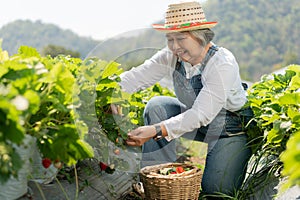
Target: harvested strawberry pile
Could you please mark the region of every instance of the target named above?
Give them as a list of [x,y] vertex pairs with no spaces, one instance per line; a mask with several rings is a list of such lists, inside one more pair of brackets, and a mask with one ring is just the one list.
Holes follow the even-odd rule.
[[190,169],[191,168],[185,167],[185,168],[181,166],[177,166],[179,167],[170,167],[164,168],[159,170],[159,174],[163,175],[176,174],[180,174],[186,171],[189,171]]

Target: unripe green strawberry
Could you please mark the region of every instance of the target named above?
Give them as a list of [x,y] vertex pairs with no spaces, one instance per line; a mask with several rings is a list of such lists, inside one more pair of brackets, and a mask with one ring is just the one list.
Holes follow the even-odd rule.
[[61,161],[57,160],[54,162],[54,167],[58,169],[61,169],[63,164],[62,163]]
[[115,149],[114,152],[115,155],[120,155],[120,150],[119,149]]

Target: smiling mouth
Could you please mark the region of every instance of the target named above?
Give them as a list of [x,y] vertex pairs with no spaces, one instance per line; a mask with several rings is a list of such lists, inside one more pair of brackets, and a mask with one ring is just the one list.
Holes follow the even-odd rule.
[[185,51],[177,51],[176,54],[177,56],[181,56],[187,52]]

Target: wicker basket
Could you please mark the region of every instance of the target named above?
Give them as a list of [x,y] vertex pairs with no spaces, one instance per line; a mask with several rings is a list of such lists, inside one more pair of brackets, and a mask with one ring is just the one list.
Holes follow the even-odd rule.
[[[202,180],[203,170],[193,165],[180,163],[168,163],[164,164],[144,167],[140,171],[140,177],[144,187],[145,193],[145,199],[164,199],[169,200],[190,199],[190,200],[194,199],[198,199],[199,196],[201,180]],[[163,175],[159,174],[159,170],[168,167],[179,167],[177,166],[187,167],[191,169],[182,173],[178,174]]]

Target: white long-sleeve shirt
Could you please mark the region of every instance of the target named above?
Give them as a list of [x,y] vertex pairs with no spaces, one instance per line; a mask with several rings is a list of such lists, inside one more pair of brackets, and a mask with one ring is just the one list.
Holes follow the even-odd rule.
[[[165,139],[170,140],[179,137],[185,133],[209,124],[216,116],[222,108],[224,108],[230,111],[237,111],[246,103],[246,95],[241,84],[241,79],[239,73],[239,67],[233,54],[225,48],[220,47],[213,57],[208,62],[202,73],[202,80],[203,87],[191,108],[180,114],[162,122],[165,125],[168,135]],[[168,48],[164,48],[156,53],[153,57],[146,61],[141,65],[121,74],[121,79],[120,86],[127,92],[132,93],[139,90],[144,89],[154,84],[167,76],[172,78],[172,74],[175,69],[177,58]],[[188,76],[192,76],[197,74],[199,65],[193,66],[186,62],[183,63]]]

